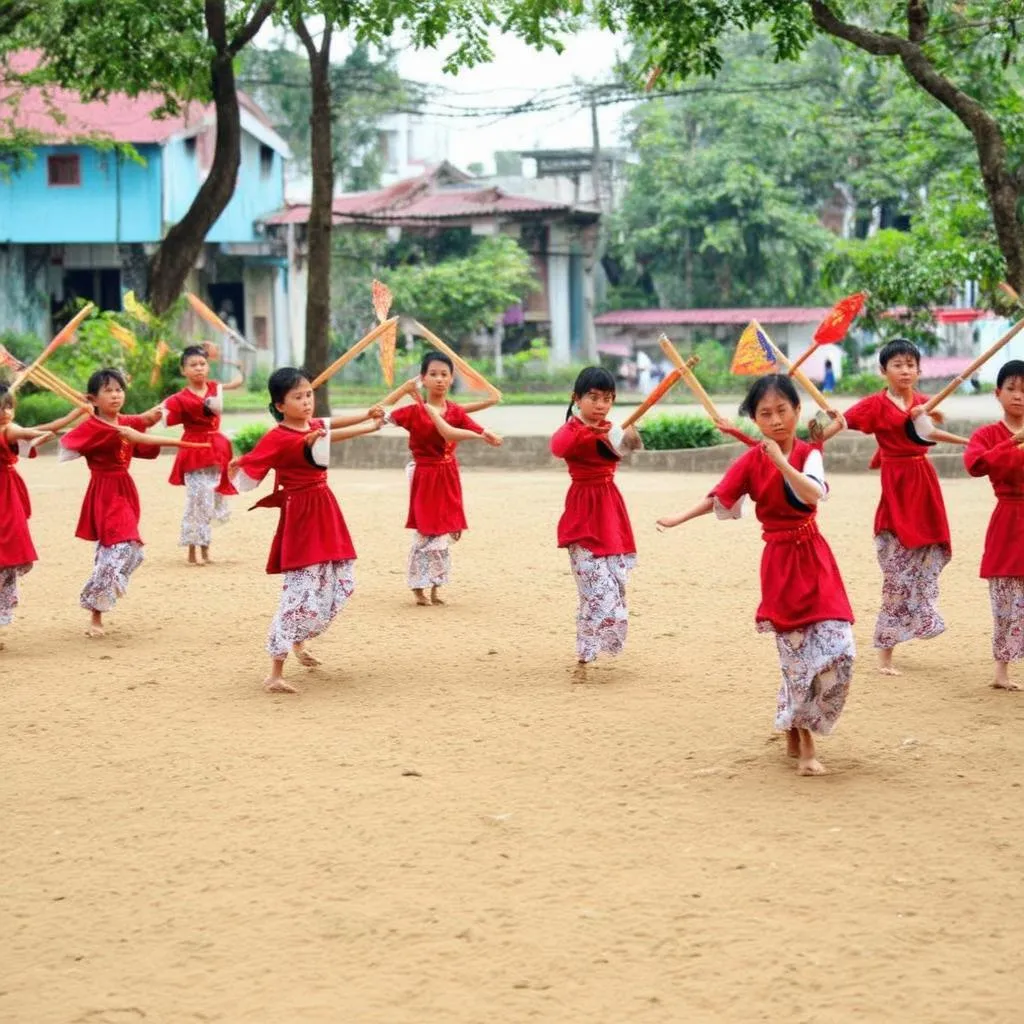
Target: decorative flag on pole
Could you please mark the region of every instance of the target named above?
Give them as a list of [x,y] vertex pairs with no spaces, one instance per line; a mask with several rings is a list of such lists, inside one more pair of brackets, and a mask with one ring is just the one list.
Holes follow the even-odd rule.
[[0,343],[0,366],[6,367],[16,372],[24,369],[24,365],[17,359]]
[[126,350],[130,352],[136,351],[137,345],[137,340],[132,331],[120,324],[113,321],[109,321],[108,328],[111,334],[121,345]]
[[815,344],[820,345],[840,342],[845,336],[851,324],[860,313],[867,298],[867,292],[859,292],[848,296],[837,302],[816,329],[813,338]]
[[153,366],[150,379],[150,385],[155,387],[159,381],[160,377],[162,363],[171,350],[164,340],[159,340],[155,349]]
[[[394,370],[397,341],[397,322],[379,336],[378,343],[378,354],[384,378],[389,387],[394,384]],[[372,284],[372,301],[379,324],[383,324],[388,319],[393,299],[393,295],[386,285],[375,279]]]
[[753,319],[741,334],[730,369],[731,374],[739,376],[759,376],[763,374],[777,372],[778,366],[770,340],[757,321]]
[[155,319],[148,309],[139,301],[132,290],[126,292],[123,298],[123,305],[126,312],[136,320],[149,326],[151,326],[155,323]]

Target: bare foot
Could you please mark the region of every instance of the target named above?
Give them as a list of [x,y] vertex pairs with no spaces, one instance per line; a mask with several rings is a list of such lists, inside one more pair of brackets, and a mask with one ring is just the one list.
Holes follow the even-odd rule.
[[997,662],[995,678],[992,684],[992,688],[1010,691],[1019,691],[1022,689],[1020,685],[1016,683],[1009,678],[1007,663]]
[[800,776],[819,776],[827,774],[827,770],[823,764],[815,758],[806,761],[801,758],[798,764],[797,773]]
[[196,555],[196,550],[194,545],[189,545],[188,552],[187,563],[191,566],[195,566],[199,564]]
[[93,638],[105,636],[105,630],[103,626],[102,613],[94,610],[91,613],[90,623],[85,632],[87,637]]
[[878,673],[887,676],[901,676],[902,672],[894,667],[893,662],[893,649],[883,649],[879,649]]
[[313,655],[313,653],[305,648],[300,644],[293,645],[293,653],[301,665],[308,668],[313,668],[322,665],[321,661]]
[[201,552],[202,562],[204,564],[209,564],[211,561],[209,550],[209,546],[205,546],[200,548]]
[[274,693],[284,693],[295,694],[299,692],[298,690],[287,683],[282,677],[269,676],[264,681],[264,688],[267,692]]
[[426,596],[422,588],[414,588],[413,593],[415,597],[416,604],[420,606],[430,606],[430,601]]
[[795,728],[787,730],[786,734],[787,748],[786,752],[788,757],[793,758],[799,758],[800,754],[800,749],[799,730]]
[[826,774],[826,770],[823,764],[817,760],[813,734],[807,729],[796,729],[799,744],[798,753],[798,763],[797,774],[801,776],[813,776]]
[[439,595],[439,588],[435,586],[431,588],[430,603],[434,605],[443,605],[446,603]]
[[574,667],[572,675],[572,684],[584,684],[589,681],[588,668],[588,663],[579,661]]

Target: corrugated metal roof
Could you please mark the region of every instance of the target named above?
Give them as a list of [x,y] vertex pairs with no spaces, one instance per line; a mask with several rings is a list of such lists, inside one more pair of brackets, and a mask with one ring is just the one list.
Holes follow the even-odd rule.
[[601,326],[716,325],[745,324],[755,319],[764,324],[819,323],[829,311],[829,307],[750,307],[744,308],[661,309],[641,309],[612,311],[597,316],[594,323]]

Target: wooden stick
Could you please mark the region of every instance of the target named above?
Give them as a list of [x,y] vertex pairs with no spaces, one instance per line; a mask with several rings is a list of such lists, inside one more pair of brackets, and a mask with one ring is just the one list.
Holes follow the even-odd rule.
[[241,333],[228,325],[207,305],[191,292],[185,292],[186,298],[193,309],[199,316],[216,329],[242,343],[244,347],[249,348],[253,347]]
[[811,355],[819,346],[816,342],[812,342],[811,346],[804,351],[796,360],[791,363],[789,370],[789,376],[793,377],[800,367]]
[[368,347],[393,324],[397,323],[399,317],[393,317],[379,324],[331,364],[312,381],[312,388],[316,389]]
[[[688,362],[684,361],[669,338],[663,334],[659,339],[659,344],[664,354],[678,369],[687,385],[721,432],[733,437],[749,447],[756,446],[759,442],[737,429],[730,426],[718,426],[725,421],[693,372]],[[695,361],[699,357],[692,357]]]
[[682,379],[682,374],[679,369],[672,370],[643,401],[620,425],[623,430],[628,429],[667,394],[670,389]]
[[782,366],[787,368],[789,375],[800,384],[818,406],[824,411],[829,412],[833,411],[825,397],[809,378],[793,364],[792,365],[788,359],[767,336],[762,335],[772,350],[777,360]]
[[9,388],[9,392],[13,393],[17,390],[32,371],[48,359],[56,349],[69,340],[80,325],[96,308],[94,304],[88,302],[61,330],[51,341],[33,363],[28,366],[15,377]]
[[85,399],[84,394],[77,391],[51,371],[46,367],[41,365],[33,371],[33,376],[41,381],[47,381],[60,388],[67,394],[81,400]]
[[28,379],[34,383],[56,394],[76,406],[92,411],[92,407],[87,401],[85,397],[73,389],[58,378],[48,372],[44,372],[44,368],[40,366],[33,370]]
[[414,320],[413,325],[420,335],[425,338],[440,351],[448,355],[458,369],[471,379],[479,380],[496,399],[501,400],[502,392],[489,382],[443,341],[418,322]]
[[[920,413],[930,413],[947,397],[951,394],[973,375],[977,370],[1015,337],[1024,327],[1024,318],[1021,318],[996,342],[971,363],[968,367],[955,377],[939,392],[926,403],[919,407]],[[1008,285],[1000,284],[1002,290],[1013,297],[1019,304],[1020,299],[1016,292]]]

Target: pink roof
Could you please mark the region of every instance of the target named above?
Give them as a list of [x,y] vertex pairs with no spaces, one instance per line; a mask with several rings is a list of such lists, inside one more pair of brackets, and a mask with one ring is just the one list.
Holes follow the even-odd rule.
[[[10,114],[16,127],[35,132],[52,142],[73,142],[85,135],[103,135],[116,142],[139,144],[161,144],[176,135],[197,130],[214,121],[213,104],[189,103],[179,115],[156,120],[152,115],[163,103],[163,97],[154,93],[143,93],[136,97],[115,93],[105,100],[85,101],[74,91],[56,87],[33,87],[28,89],[0,88],[0,100],[17,95],[17,103],[11,105]],[[22,51],[10,58],[14,70],[21,72],[32,70],[38,63],[38,54],[32,51]],[[240,104],[267,127],[273,129],[268,117],[251,98],[239,92]],[[55,110],[61,119],[54,117]]]
[[595,324],[602,326],[649,326],[672,325],[726,325],[745,324],[755,319],[764,324],[819,323],[829,311],[829,307],[751,307],[746,308],[698,309],[640,309],[611,311],[595,317]]
[[[565,204],[530,197],[509,194],[498,188],[473,186],[472,179],[447,165],[431,169],[421,176],[400,181],[378,190],[344,194],[335,198],[332,205],[335,223],[420,224],[441,220],[555,211],[569,211],[573,208]],[[309,215],[309,205],[293,205],[267,218],[267,224],[307,223]],[[448,178],[455,178],[455,183],[438,181],[441,171]]]
[[972,361],[971,357],[935,357],[923,356],[921,360],[921,376],[925,378],[944,378],[956,376],[968,366]]

